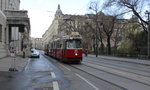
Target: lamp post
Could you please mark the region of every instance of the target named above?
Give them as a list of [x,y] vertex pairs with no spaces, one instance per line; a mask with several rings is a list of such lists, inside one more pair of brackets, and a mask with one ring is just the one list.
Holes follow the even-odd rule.
[[98,16],[98,3],[94,2],[93,1],[90,5],[89,9],[94,11],[95,13],[95,24],[96,22],[95,31],[95,45],[96,43],[95,50],[95,54],[97,58],[98,56],[98,34],[97,36],[98,32],[97,33],[98,29],[98,20],[97,22]]
[[150,58],[150,19],[149,15],[150,16],[150,12],[146,10],[145,14],[147,14],[148,15],[148,58]]
[[97,22],[98,16],[96,11],[96,32],[95,30],[96,34],[96,52],[95,53],[97,58],[98,56],[98,36],[97,33],[98,35],[97,29],[98,31],[98,20]]

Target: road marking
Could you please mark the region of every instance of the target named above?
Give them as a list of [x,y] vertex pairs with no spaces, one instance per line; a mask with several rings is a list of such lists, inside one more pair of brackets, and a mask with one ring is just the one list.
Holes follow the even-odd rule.
[[70,71],[72,70],[67,67],[61,64],[60,65]]
[[29,64],[31,59],[29,58],[25,67],[24,71],[27,71],[29,68]]
[[90,85],[96,90],[101,90],[99,89],[94,85],[88,81],[88,80],[76,73],[75,72],[76,76],[77,76],[83,80]]
[[[53,81],[53,90],[59,90],[59,86],[57,81]],[[57,77],[56,76],[54,72],[51,72],[52,77],[53,79]]]

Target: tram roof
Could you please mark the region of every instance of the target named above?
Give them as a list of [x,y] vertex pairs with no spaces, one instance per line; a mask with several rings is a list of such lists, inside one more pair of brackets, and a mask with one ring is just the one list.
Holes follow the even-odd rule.
[[69,40],[74,39],[82,39],[82,36],[77,32],[72,32],[71,34],[67,35],[59,36],[59,35],[52,39],[50,42],[61,40],[62,39],[67,40],[71,39]]

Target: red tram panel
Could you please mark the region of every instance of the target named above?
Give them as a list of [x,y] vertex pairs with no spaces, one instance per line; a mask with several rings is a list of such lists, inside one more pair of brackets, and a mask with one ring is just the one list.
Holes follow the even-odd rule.
[[82,39],[81,35],[77,32],[73,32],[69,35],[62,36],[58,38],[54,38],[49,44],[48,51],[49,49],[49,55],[53,57],[58,59],[59,60],[67,62],[81,62],[82,60],[82,55],[83,53],[81,45],[82,43]]

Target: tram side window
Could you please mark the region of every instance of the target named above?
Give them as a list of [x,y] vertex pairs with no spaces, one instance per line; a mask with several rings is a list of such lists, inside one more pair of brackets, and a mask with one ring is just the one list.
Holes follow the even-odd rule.
[[57,43],[55,41],[54,43],[54,49],[58,48],[57,47]]
[[50,43],[51,48],[49,49],[52,49],[52,43]]
[[65,41],[63,41],[63,49],[66,49],[67,47],[67,42]]
[[62,45],[61,43],[60,46],[61,50],[63,46]]
[[62,44],[58,43],[57,46],[57,48],[61,48]]

